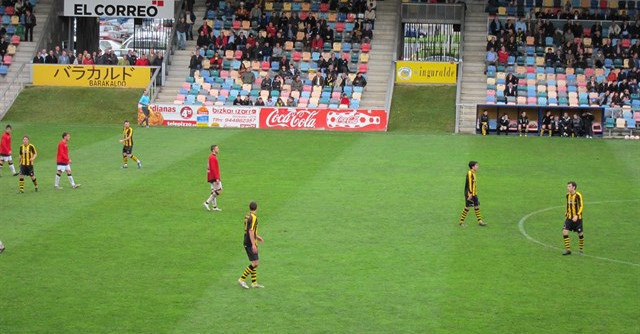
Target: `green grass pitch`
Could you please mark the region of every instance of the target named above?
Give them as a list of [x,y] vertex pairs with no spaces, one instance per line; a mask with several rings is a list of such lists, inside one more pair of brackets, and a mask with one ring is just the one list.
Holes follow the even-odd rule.
[[[24,194],[17,194],[18,181],[5,166],[0,172],[0,238],[8,248],[0,257],[0,333],[467,333],[640,333],[640,227],[640,141],[488,137],[425,133],[393,123],[389,133],[346,133],[166,128],[134,129],[134,152],[142,159],[143,169],[121,169],[121,119],[132,114],[117,102],[81,100],[80,107],[66,107],[79,91],[63,90],[52,110],[68,110],[53,118],[36,103],[29,89],[0,125],[14,125],[14,153],[23,134],[29,134],[39,153],[35,168],[41,191],[37,194],[27,179]],[[568,180],[575,180],[585,199],[585,256],[561,256],[564,197]],[[258,277],[265,290],[243,290],[235,282],[248,262],[242,246],[242,220],[250,200],[256,200],[263,243]],[[466,229],[457,227],[468,160],[479,160],[478,189],[487,228],[478,227],[471,212]],[[205,177],[209,145],[220,144],[220,162],[224,191],[218,200],[223,212],[207,212],[201,207],[209,192]],[[74,177],[83,187],[73,191],[63,176],[60,191],[53,191],[56,145],[63,130],[71,132],[70,150]],[[139,93],[118,91],[119,99],[133,106]],[[577,236],[572,233],[572,246],[577,247]]]

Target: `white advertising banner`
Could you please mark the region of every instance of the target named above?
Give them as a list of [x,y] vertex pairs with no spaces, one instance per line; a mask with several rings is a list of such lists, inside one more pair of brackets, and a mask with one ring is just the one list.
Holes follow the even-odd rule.
[[[169,104],[165,105],[158,104],[149,106],[149,124],[154,125],[192,127],[196,126],[201,127],[242,128],[258,128],[260,107],[236,107],[214,106],[178,105]],[[144,117],[141,109],[139,109],[138,118],[139,123]]]
[[129,0],[125,1],[119,0],[108,1],[104,0],[64,0],[64,16],[83,17],[97,17],[116,18],[121,17],[125,18],[172,19],[174,16],[174,0]]

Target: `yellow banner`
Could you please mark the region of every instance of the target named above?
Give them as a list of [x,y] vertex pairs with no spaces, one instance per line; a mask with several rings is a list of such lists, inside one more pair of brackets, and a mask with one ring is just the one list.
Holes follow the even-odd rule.
[[401,84],[455,84],[457,80],[457,63],[433,62],[401,61],[397,61],[396,66],[396,83]]
[[93,65],[61,65],[39,64],[33,64],[33,85],[38,86],[66,86],[89,87],[133,88],[145,88],[149,84],[150,78],[151,68],[140,66],[115,66]]

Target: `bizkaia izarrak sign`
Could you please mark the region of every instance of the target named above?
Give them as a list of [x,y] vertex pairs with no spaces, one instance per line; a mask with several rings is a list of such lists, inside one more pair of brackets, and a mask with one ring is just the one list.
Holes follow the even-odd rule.
[[119,17],[128,18],[153,18],[172,19],[174,16],[174,0],[115,0],[111,1],[103,0],[64,0],[64,15],[76,17],[98,17],[115,18]]
[[337,109],[317,108],[319,109],[307,108],[303,109],[297,108],[262,108],[260,112],[260,128],[303,129],[309,129],[339,131],[385,131],[387,127],[387,114],[385,110],[355,109]]

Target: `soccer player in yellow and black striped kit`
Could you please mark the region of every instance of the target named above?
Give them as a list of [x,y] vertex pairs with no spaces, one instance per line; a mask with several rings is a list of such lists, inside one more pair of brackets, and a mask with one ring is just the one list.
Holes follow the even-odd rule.
[[263,285],[258,284],[257,279],[257,269],[259,262],[258,250],[257,245],[258,241],[262,242],[264,241],[262,237],[258,235],[258,222],[256,213],[257,209],[257,203],[252,201],[249,205],[250,212],[244,217],[244,247],[250,261],[250,265],[246,267],[242,275],[238,280],[238,282],[242,288],[247,289],[249,288],[245,281],[248,276],[251,275],[251,288],[263,288]]
[[120,139],[119,142],[124,144],[122,152],[123,156],[123,163],[122,168],[128,168],[128,158],[130,158],[136,162],[139,170],[142,165],[140,160],[136,156],[132,154],[133,142],[133,128],[130,127],[130,122],[125,120],[123,130],[123,139]]
[[23,136],[23,145],[21,145],[19,150],[20,162],[19,185],[19,193],[24,193],[24,176],[29,175],[35,187],[35,191],[38,192],[38,184],[34,172],[34,161],[37,156],[37,151],[34,145],[29,143],[29,136]]
[[477,194],[477,185],[476,172],[479,166],[477,161],[470,161],[468,165],[470,169],[467,173],[465,184],[465,207],[462,212],[459,222],[459,226],[465,226],[465,220],[470,209],[473,205],[479,226],[488,226],[482,219],[480,209],[480,205],[479,200]]
[[571,255],[569,231],[573,231],[578,233],[579,241],[579,254],[583,255],[584,241],[582,215],[584,204],[582,194],[576,191],[578,185],[573,181],[569,181],[567,185],[568,192],[566,196],[566,205],[565,220],[562,232],[563,232],[564,248],[563,255]]

